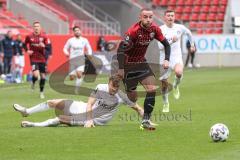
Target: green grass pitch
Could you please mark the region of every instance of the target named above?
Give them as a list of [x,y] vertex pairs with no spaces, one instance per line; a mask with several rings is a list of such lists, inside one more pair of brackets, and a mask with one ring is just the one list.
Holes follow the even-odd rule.
[[[87,129],[80,127],[66,127],[62,126],[58,127],[36,128],[21,128],[19,123],[23,120],[42,121],[55,116],[53,111],[36,114],[26,118],[22,118],[19,113],[15,112],[12,108],[12,103],[18,103],[27,106],[31,106],[43,101],[38,98],[38,88],[33,92],[30,91],[30,85],[25,83],[20,85],[7,85],[5,84],[0,86],[0,160],[77,160],[111,160],[115,159],[122,160],[205,160],[240,160],[240,68],[224,68],[220,69],[212,68],[204,68],[197,70],[186,70],[180,87],[181,97],[178,101],[174,100],[172,94],[170,94],[170,113],[165,115],[161,115],[162,101],[161,97],[157,97],[154,111],[155,121],[159,124],[156,131],[139,131],[139,122],[133,111],[122,105],[119,111],[111,122],[106,126]],[[219,143],[212,142],[209,136],[209,130],[212,125],[220,122],[226,124],[230,131],[230,136],[227,142]],[[46,93],[46,99],[60,98],[79,99],[86,101],[86,97],[71,95],[64,95],[53,91],[47,84]],[[138,103],[142,105],[144,98],[139,98]],[[107,79],[101,78],[99,82],[107,82]],[[87,84],[93,88],[95,84]]]

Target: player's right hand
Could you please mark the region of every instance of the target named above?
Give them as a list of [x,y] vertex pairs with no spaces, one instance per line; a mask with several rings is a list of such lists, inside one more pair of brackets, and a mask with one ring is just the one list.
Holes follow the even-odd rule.
[[124,69],[118,69],[118,73],[117,73],[123,80],[124,76]]
[[88,121],[84,124],[85,129],[86,128],[88,128],[95,127],[95,126],[92,120],[90,120]]
[[163,65],[164,69],[168,69],[169,67],[169,61],[168,60],[164,60],[164,61]]
[[32,50],[28,50],[27,52],[30,56],[31,54],[32,56],[33,52]]
[[177,41],[178,40],[177,36],[173,36],[172,40],[173,42],[173,43]]

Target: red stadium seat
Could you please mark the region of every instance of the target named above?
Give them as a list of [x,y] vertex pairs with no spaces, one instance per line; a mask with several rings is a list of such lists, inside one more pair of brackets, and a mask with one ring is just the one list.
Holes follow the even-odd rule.
[[160,0],[152,0],[153,7],[154,6],[159,6],[160,4]]
[[168,5],[175,6],[176,6],[177,0],[170,0],[168,3]]
[[175,10],[175,6],[169,6],[168,5],[167,10]]
[[178,0],[177,3],[178,6],[183,6],[185,1],[186,0]]
[[197,34],[203,34],[204,32],[204,30],[202,29],[198,29],[197,32]]
[[180,20],[182,15],[180,14],[175,14],[175,18],[176,20]]
[[205,5],[206,5],[210,6],[211,4],[211,0],[203,0],[202,4]]
[[192,11],[192,7],[188,6],[184,6],[186,7],[183,7],[183,13],[191,13]]
[[221,0],[220,3],[221,5],[225,5],[226,6],[228,2],[228,0]]
[[201,12],[204,13],[208,13],[209,11],[209,6],[205,5],[207,6],[203,6],[201,9]]
[[178,13],[185,13],[183,11],[183,7],[179,6],[178,5],[175,9],[175,12]]
[[197,24],[197,28],[204,28],[204,23],[202,22],[198,22]]
[[212,3],[210,4],[214,5],[218,5],[219,4],[219,0],[212,0]]
[[194,3],[194,5],[202,5],[202,0],[195,0]]
[[219,8],[218,6],[214,6],[214,5],[210,7],[209,11],[212,13],[217,13]]
[[214,33],[214,29],[206,29],[205,32],[207,34],[213,34]]
[[213,22],[207,22],[205,26],[208,28],[215,28],[215,23]]
[[222,13],[218,13],[220,14],[217,14],[217,20],[222,21],[224,21],[224,16],[226,16]]
[[220,28],[224,27],[223,26],[223,22],[222,21],[218,21],[215,23],[215,27]]
[[199,6],[194,6],[192,12],[197,13],[199,13],[201,9],[201,7]]
[[190,15],[188,14],[183,14],[181,18],[183,21],[189,21],[190,19]]
[[193,29],[197,28],[197,24],[199,23],[192,21],[189,23],[189,27],[192,29]]
[[218,10],[219,12],[224,13],[225,13],[226,6],[220,6]]
[[211,13],[207,16],[207,20],[210,21],[216,21],[216,14],[212,13]]
[[202,21],[207,21],[207,14],[203,13],[199,15],[199,20]]
[[158,4],[161,6],[167,6],[168,4],[168,0],[161,0]]
[[192,14],[190,19],[193,21],[198,21],[199,15],[199,14],[194,13]]
[[215,29],[215,31],[214,32],[218,34],[221,34],[223,32],[222,29]]
[[195,0],[186,0],[185,3],[185,5],[192,6],[194,1]]

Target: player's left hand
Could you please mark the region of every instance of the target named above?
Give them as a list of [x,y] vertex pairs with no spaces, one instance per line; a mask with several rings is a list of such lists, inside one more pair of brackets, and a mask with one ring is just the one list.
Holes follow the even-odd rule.
[[191,53],[194,53],[196,50],[195,46],[191,46],[190,49]]
[[40,46],[44,48],[45,46],[46,45],[42,42],[40,42],[39,45]]
[[84,126],[86,128],[88,128],[95,127],[95,126],[92,120],[88,121],[87,121]]
[[169,67],[169,61],[168,60],[164,60],[163,65],[164,69],[168,69]]

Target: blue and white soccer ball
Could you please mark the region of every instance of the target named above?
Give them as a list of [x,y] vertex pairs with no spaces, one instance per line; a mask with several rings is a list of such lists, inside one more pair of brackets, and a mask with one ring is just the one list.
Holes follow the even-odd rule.
[[229,130],[226,125],[225,125],[221,123],[216,123],[218,124],[213,125],[210,130],[210,133],[209,131],[210,136],[214,142],[223,142],[227,140],[229,136]]

